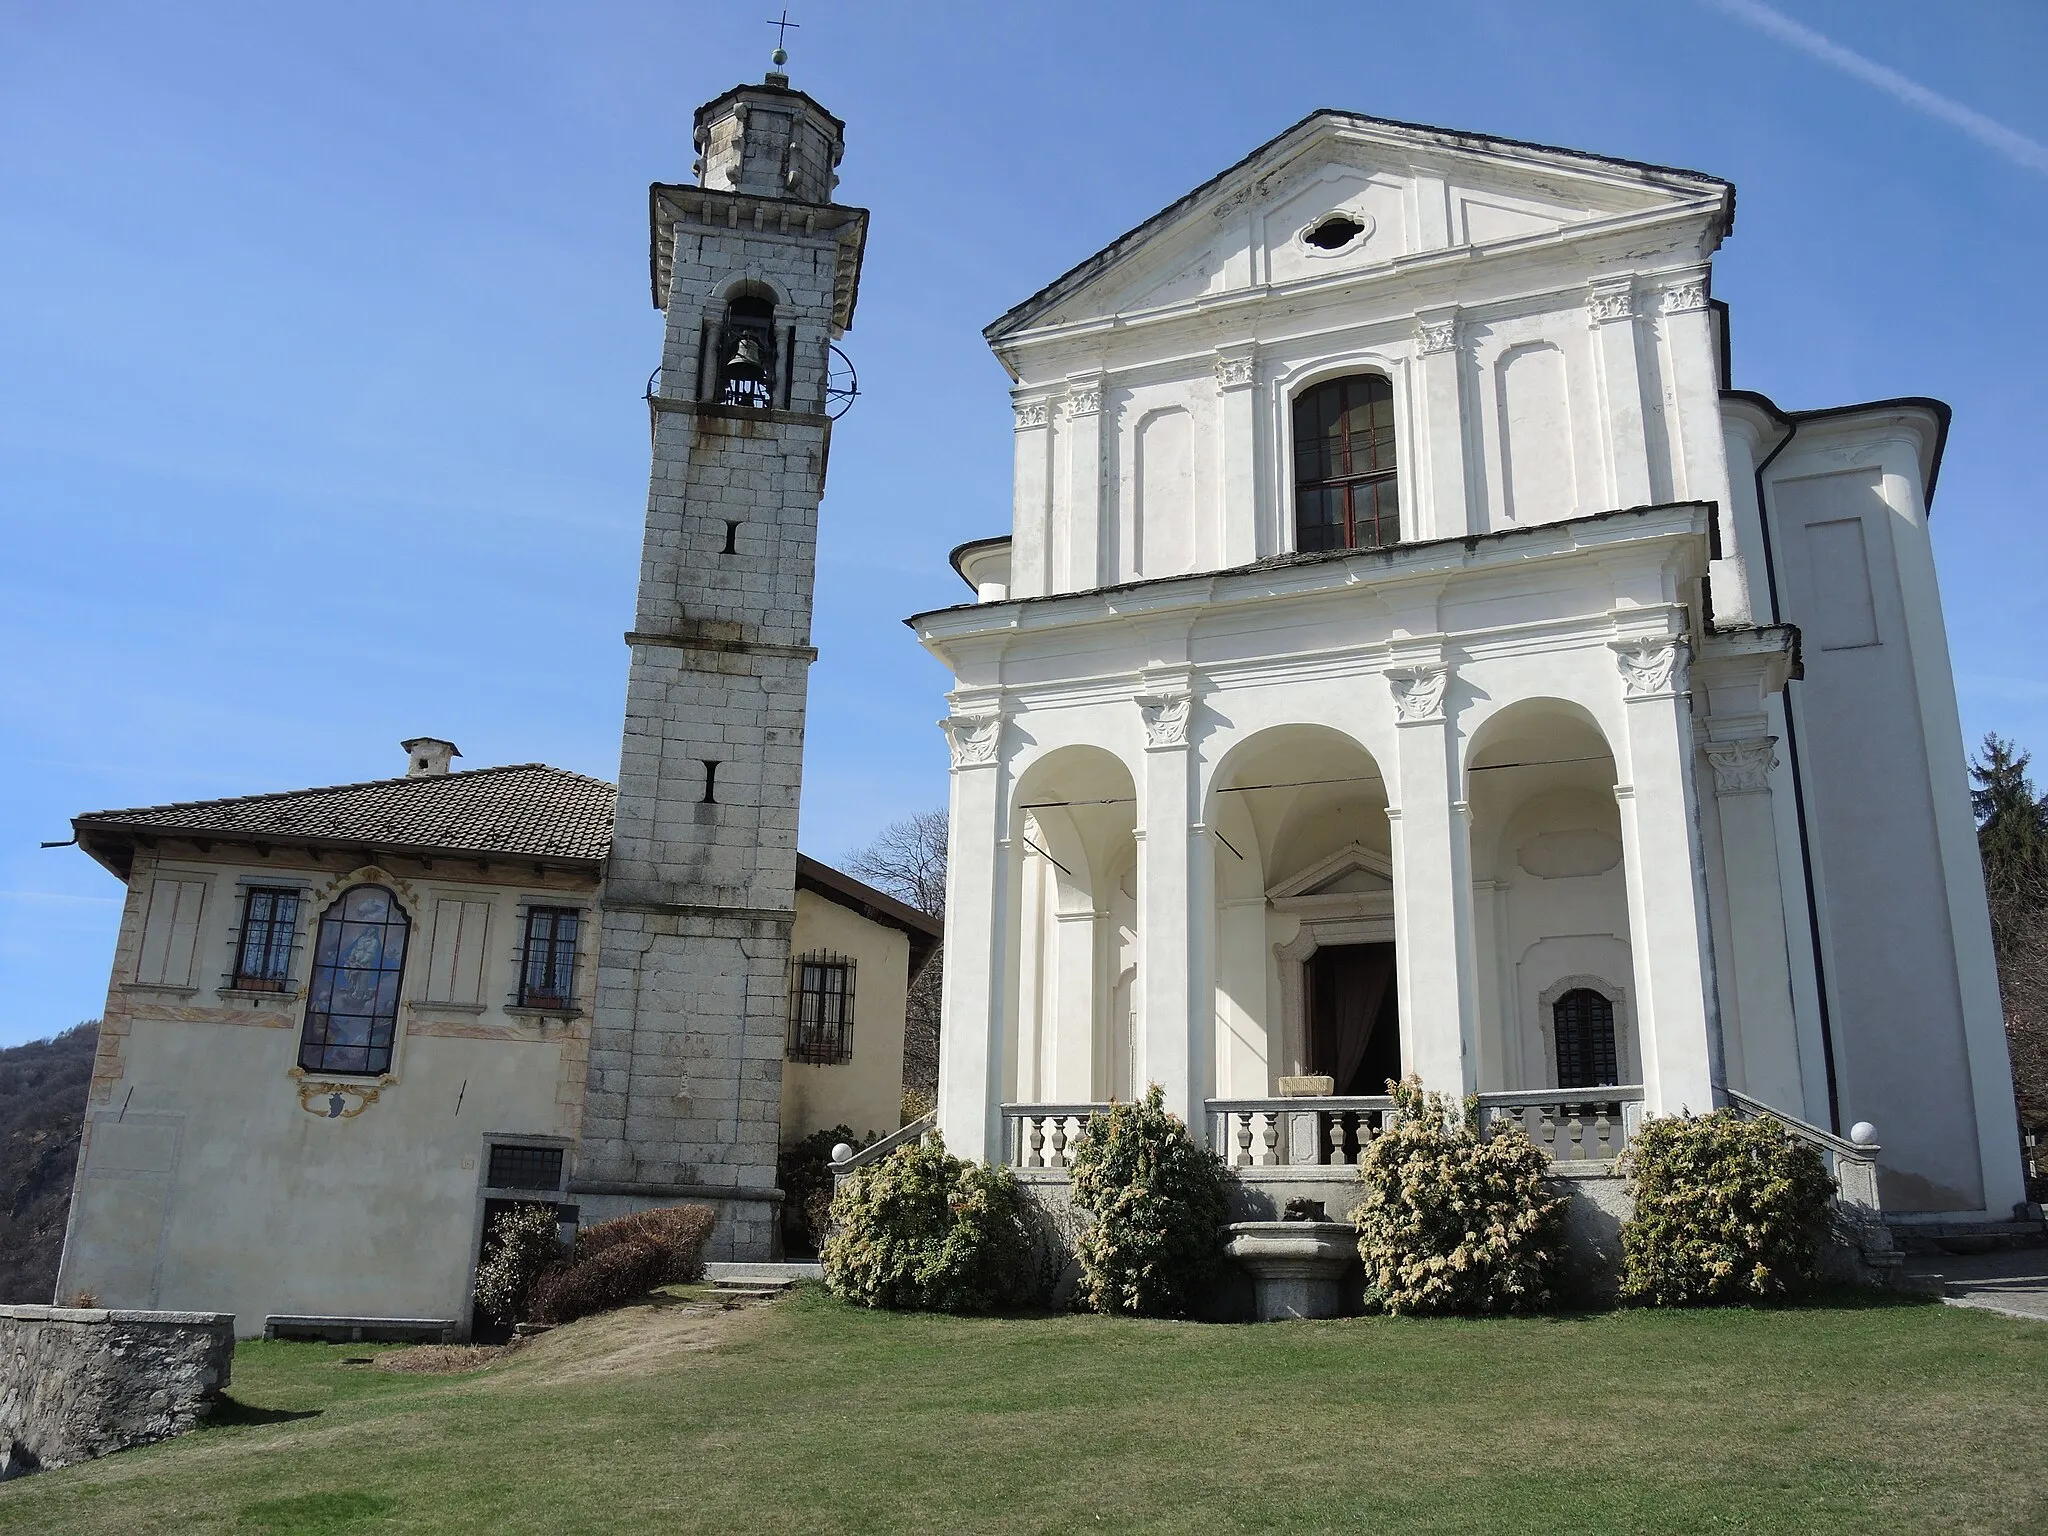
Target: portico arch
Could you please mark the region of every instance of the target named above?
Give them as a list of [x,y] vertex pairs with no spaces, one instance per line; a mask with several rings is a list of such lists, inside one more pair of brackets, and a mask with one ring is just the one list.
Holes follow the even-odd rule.
[[1137,954],[1135,782],[1120,758],[1101,747],[1067,744],[1034,760],[1018,777],[1011,805],[1012,928],[1005,993],[1010,1051],[1004,1070],[1006,1098],[1013,1101],[1078,1102],[1130,1097],[1142,1087],[1135,1068],[1132,1011]]
[[1517,699],[1492,713],[1475,731],[1467,748],[1463,775],[1470,808],[1479,1019],[1479,1080],[1482,1090],[1557,1087],[1556,1043],[1550,1013],[1559,997],[1574,989],[1591,990],[1612,1003],[1619,1072],[1625,1082],[1641,1082],[1641,1056],[1632,1002],[1636,992],[1629,888],[1614,755],[1605,732],[1588,710],[1568,700],[1546,697]]
[[[1226,1098],[1276,1092],[1280,1078],[1313,1074],[1358,1077],[1358,1049],[1381,1023],[1398,1032],[1392,959],[1395,899],[1384,774],[1372,753],[1352,737],[1324,724],[1304,723],[1266,727],[1232,746],[1211,776],[1205,811],[1215,878],[1215,1002],[1218,1089]],[[1366,1014],[1339,1028],[1342,1001],[1317,1009],[1318,954],[1328,951],[1319,969],[1365,967],[1362,982],[1345,992],[1350,1012]],[[1357,1085],[1349,1080],[1336,1084],[1340,1093]]]

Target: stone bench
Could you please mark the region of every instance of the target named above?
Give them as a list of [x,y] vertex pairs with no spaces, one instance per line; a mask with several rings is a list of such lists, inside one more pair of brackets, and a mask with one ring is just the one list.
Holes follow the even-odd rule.
[[346,1343],[375,1342],[453,1343],[459,1324],[449,1319],[279,1314],[266,1316],[264,1334],[265,1339],[315,1340]]

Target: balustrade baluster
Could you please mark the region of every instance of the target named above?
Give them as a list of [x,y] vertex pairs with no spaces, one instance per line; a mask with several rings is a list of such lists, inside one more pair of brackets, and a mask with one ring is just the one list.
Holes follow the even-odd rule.
[[1328,1148],[1327,1164],[1342,1166],[1348,1165],[1345,1142],[1344,1116],[1333,1112],[1327,1116],[1328,1128],[1327,1134]]
[[1279,1160],[1276,1150],[1278,1142],[1279,1116],[1272,1112],[1261,1112],[1259,1117],[1261,1122],[1261,1138],[1263,1149],[1262,1160],[1260,1166],[1274,1166]]
[[1571,1154],[1572,1161],[1585,1159],[1584,1134],[1584,1125],[1581,1110],[1573,1105],[1568,1116],[1566,1131],[1566,1144]]
[[1251,1121],[1252,1117],[1250,1112],[1239,1112],[1235,1117],[1238,1123],[1236,1134],[1237,1151],[1234,1160],[1235,1166],[1249,1166],[1252,1161],[1250,1150],[1251,1142]]
[[1029,1152],[1023,1166],[1034,1168],[1039,1168],[1045,1166],[1042,1154],[1045,1141],[1042,1116],[1026,1116],[1024,1122],[1028,1132]]
[[1067,1116],[1052,1116],[1052,1140],[1053,1152],[1050,1166],[1065,1168],[1069,1166],[1065,1153],[1068,1142],[1067,1126]]
[[1538,1108],[1539,1118],[1538,1144],[1554,1159],[1556,1155],[1556,1139],[1557,1129],[1552,1105],[1543,1105]]
[[1612,1145],[1612,1125],[1609,1116],[1609,1106],[1604,1103],[1596,1106],[1595,1131],[1597,1154],[1603,1160],[1614,1158],[1617,1149]]

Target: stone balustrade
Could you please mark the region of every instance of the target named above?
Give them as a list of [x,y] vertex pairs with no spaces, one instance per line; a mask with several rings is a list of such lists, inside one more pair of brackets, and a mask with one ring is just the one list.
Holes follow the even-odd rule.
[[1009,1166],[1021,1169],[1071,1169],[1075,1145],[1090,1119],[1109,1110],[1108,1103],[1077,1103],[1073,1104],[1016,1104],[1004,1106],[1005,1148]]
[[1392,1098],[1377,1096],[1340,1097],[1335,1096],[1209,1101],[1210,1143],[1231,1168],[1355,1166],[1372,1139],[1386,1127],[1395,1113]]
[[1619,1158],[1641,1121],[1644,1093],[1639,1084],[1564,1090],[1555,1088],[1479,1094],[1478,1099],[1480,1124],[1489,1130],[1517,1122],[1535,1145],[1557,1162],[1612,1162]]

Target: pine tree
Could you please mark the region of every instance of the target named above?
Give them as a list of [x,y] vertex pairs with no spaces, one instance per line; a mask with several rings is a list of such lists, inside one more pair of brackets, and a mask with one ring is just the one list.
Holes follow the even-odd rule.
[[2023,1127],[2048,1136],[2048,800],[2037,793],[2028,775],[2030,757],[2011,742],[1990,733],[1971,767],[1975,810],[2019,1114]]

